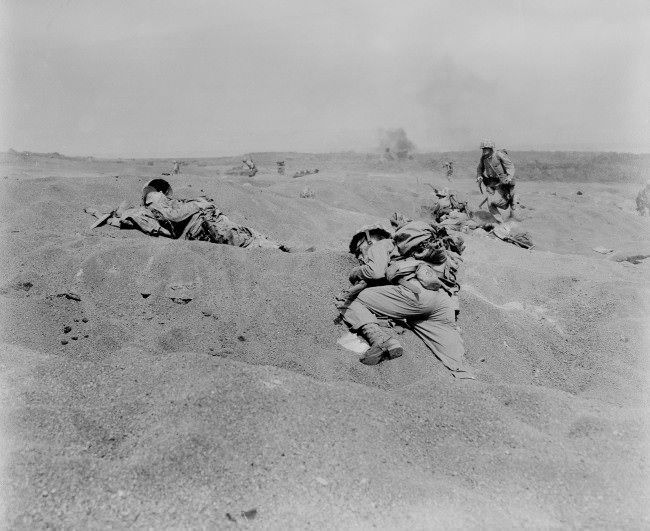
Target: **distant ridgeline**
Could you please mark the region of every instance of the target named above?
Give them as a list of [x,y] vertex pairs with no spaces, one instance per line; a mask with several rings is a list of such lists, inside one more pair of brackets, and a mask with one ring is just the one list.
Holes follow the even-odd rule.
[[57,152],[41,153],[37,152],[23,151],[17,151],[10,148],[7,153],[13,155],[24,157],[29,157],[34,156],[38,157],[55,158],[67,158],[64,156]]
[[602,153],[570,152],[522,152],[512,154],[518,162],[518,175],[521,180],[554,180],[592,182],[644,182],[650,178],[650,154]]
[[[519,151],[510,149],[505,146],[516,167],[516,179],[522,181],[612,182],[647,183],[650,179],[650,154],[638,154],[610,152]],[[481,150],[469,151],[415,153],[402,160],[388,160],[385,153],[359,153],[351,151],[332,153],[267,152],[250,154],[262,170],[266,167],[276,171],[276,160],[286,160],[288,166],[307,167],[312,166],[320,168],[321,172],[326,174],[328,170],[365,173],[369,171],[392,174],[431,171],[443,176],[445,170],[443,165],[449,161],[454,161],[454,179],[474,179]],[[37,158],[57,159],[73,161],[94,161],[95,157],[69,157],[56,152],[42,153],[10,149],[0,156],[25,160]],[[219,164],[241,164],[241,156],[219,157],[185,158],[183,164],[190,166],[205,167],[208,163]],[[152,160],[145,158],[116,159],[100,160],[120,162],[128,161],[143,162]]]
[[65,159],[66,160],[93,160],[95,157],[72,157],[63,155],[57,152],[47,152],[17,151],[10,148],[5,154],[26,159],[33,158]]

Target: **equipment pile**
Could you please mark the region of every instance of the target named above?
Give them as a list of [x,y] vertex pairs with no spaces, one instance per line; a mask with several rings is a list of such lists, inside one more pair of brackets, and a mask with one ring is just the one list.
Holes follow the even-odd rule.
[[513,230],[512,224],[506,223],[499,223],[488,211],[480,210],[472,211],[468,206],[468,202],[458,198],[454,192],[446,188],[438,189],[432,187],[434,191],[434,200],[432,205],[421,205],[420,210],[422,215],[432,218],[436,224],[450,230],[468,233],[473,230],[480,229],[502,240],[530,250],[533,246],[532,238],[528,232]]

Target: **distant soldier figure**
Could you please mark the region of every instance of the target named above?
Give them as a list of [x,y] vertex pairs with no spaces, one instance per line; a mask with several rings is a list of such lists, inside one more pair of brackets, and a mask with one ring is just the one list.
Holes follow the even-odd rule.
[[516,198],[514,191],[515,185],[514,179],[515,168],[507,153],[504,149],[494,150],[494,142],[490,140],[483,140],[480,145],[482,155],[477,168],[477,180],[480,189],[483,184],[491,197],[486,198],[489,210],[498,221],[504,221],[499,210],[509,210],[511,216],[515,218]]
[[454,162],[452,161],[448,161],[443,165],[446,169],[446,174],[448,181],[452,180],[454,170],[453,166]]
[[279,175],[284,175],[285,173],[285,161],[278,161],[277,163],[276,161],[277,167],[277,171]]
[[636,206],[637,210],[641,216],[645,216],[647,212],[650,213],[650,182],[648,182],[644,188],[640,190],[636,198]]
[[258,171],[256,166],[251,157],[250,159],[246,159],[242,160],[242,163],[245,164],[248,168],[248,176],[253,178]]
[[172,169],[173,174],[177,175],[180,174],[180,167],[179,162],[175,160],[174,162],[173,160],[173,171]]

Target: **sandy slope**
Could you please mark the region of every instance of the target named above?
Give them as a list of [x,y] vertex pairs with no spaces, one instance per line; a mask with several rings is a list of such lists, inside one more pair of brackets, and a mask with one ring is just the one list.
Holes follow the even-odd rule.
[[[461,322],[469,359],[479,374],[477,382],[455,381],[409,331],[402,335],[408,354],[392,362],[367,368],[335,343],[345,329],[334,323],[333,295],[344,286],[351,261],[344,248],[356,226],[385,218],[396,210],[416,214],[432,191],[423,183],[445,184],[416,163],[386,167],[371,161],[293,155],[295,164],[323,169],[320,174],[298,179],[263,171],[253,179],[223,176],[224,161],[189,165],[172,182],[177,196],[190,197],[204,190],[232,217],[292,245],[317,245],[316,253],[286,254],[155,238],[107,227],[94,230],[83,207],[115,206],[128,197],[137,200],[141,184],[167,167],[128,162],[6,158],[2,170],[3,278],[1,284],[2,348],[5,522],[9,528],[77,527],[133,527],[392,528],[647,527],[647,329],[649,260],[635,265],[592,252],[598,244],[627,254],[650,254],[649,221],[632,213],[637,184],[520,182],[524,211],[521,227],[531,233],[537,248],[528,252],[488,237],[468,234],[463,279]],[[456,186],[476,204],[473,180],[461,179]],[[317,193],[315,199],[297,198],[306,183]],[[256,508],[255,518],[247,521],[240,512]],[[171,298],[192,299],[185,305]]]

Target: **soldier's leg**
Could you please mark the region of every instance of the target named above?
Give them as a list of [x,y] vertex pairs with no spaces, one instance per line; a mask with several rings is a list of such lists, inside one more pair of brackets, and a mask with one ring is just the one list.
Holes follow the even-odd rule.
[[488,199],[488,203],[487,204],[489,212],[490,212],[495,219],[499,222],[503,222],[503,218],[501,212],[497,206]]
[[443,291],[427,292],[426,297],[430,297],[428,303],[431,313],[424,319],[408,321],[416,335],[422,339],[425,344],[457,378],[474,378],[473,372],[467,363],[464,356],[465,351],[463,342],[455,322],[455,306],[451,298]]
[[281,249],[284,247],[280,244],[272,240],[258,232],[253,229],[248,229],[251,233],[251,237],[244,247],[249,248],[277,249]]
[[221,243],[244,248],[255,248],[280,249],[281,245],[258,232],[233,222],[223,214],[219,214],[215,219],[210,221],[212,229],[218,236],[219,241],[216,243]]
[[400,286],[387,285],[367,288],[360,292],[358,296],[352,301],[348,307],[341,311],[342,318],[347,322],[354,331],[366,324],[378,322],[377,317],[402,318],[420,316],[424,313],[420,305],[413,302],[404,292],[409,291]]
[[504,185],[507,186],[507,194],[508,202],[510,210],[510,216],[518,221],[519,219],[517,215],[518,203],[518,197],[515,192],[515,184]]
[[493,216],[500,222],[503,222],[503,217],[501,211],[510,208],[510,197],[508,194],[507,188],[502,185],[496,187],[495,194],[488,199],[488,209]]
[[360,360],[363,364],[374,365],[385,359],[393,359],[402,355],[403,349],[400,343],[387,332],[379,327],[377,316],[398,318],[422,311],[409,301],[402,292],[403,288],[396,286],[381,286],[364,289],[348,307],[341,312],[344,320],[350,325],[353,330],[358,330],[368,341],[371,347]]
[[225,215],[220,213],[207,221],[209,223],[211,231],[214,237],[215,243],[230,245],[244,248],[251,237],[251,233],[245,228],[233,222]]

